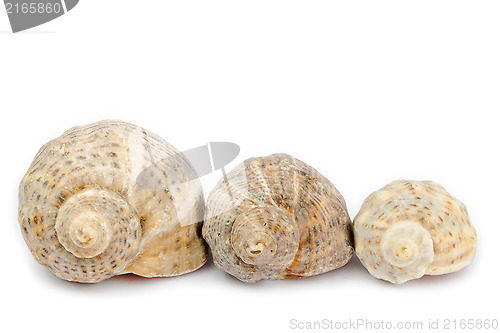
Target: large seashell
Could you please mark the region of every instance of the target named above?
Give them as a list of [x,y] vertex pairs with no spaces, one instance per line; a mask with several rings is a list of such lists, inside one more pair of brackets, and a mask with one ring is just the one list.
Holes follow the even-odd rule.
[[351,223],[343,197],[327,179],[310,166],[288,155],[276,154],[265,157],[248,159],[229,173],[221,180],[210,194],[207,201],[203,231],[203,236],[211,248],[215,265],[243,282],[254,282],[264,279],[279,279],[310,276],[327,272],[344,265],[350,260],[353,252]]
[[477,238],[475,229],[472,225],[466,208],[463,203],[452,197],[442,186],[430,181],[419,181],[397,180],[371,194],[364,202],[354,221],[355,250],[362,263],[374,277],[399,284],[409,280],[419,278],[425,274],[432,275],[444,274],[460,270],[471,262],[475,254]]
[[86,282],[98,282],[118,274],[131,273],[147,277],[180,275],[195,270],[206,262],[207,248],[201,236],[201,223],[203,218],[204,202],[201,185],[191,165],[184,155],[159,137],[139,127],[120,121],[102,121],[94,124],[72,128],[58,138],[47,143],[40,149],[20,185],[19,198],[19,221],[24,239],[36,260],[49,268],[60,278],[71,281]]

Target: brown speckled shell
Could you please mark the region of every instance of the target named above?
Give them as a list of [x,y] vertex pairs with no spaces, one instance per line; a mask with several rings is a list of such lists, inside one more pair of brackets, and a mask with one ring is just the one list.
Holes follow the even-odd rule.
[[83,282],[98,282],[118,274],[131,273],[147,277],[180,275],[195,270],[206,262],[207,248],[201,236],[201,223],[203,218],[204,202],[201,185],[193,168],[183,154],[159,137],[137,126],[119,121],[102,121],[94,124],[72,128],[56,139],[49,142],[40,149],[20,185],[19,194],[19,221],[24,239],[36,260],[53,271],[56,275],[65,280]]
[[[362,263],[374,277],[396,283],[403,283],[409,280],[418,278],[425,274],[436,275],[454,272],[468,265],[475,256],[477,239],[476,232],[471,222],[465,205],[453,197],[440,185],[431,181],[397,180],[371,194],[364,202],[354,221],[355,250]],[[393,253],[397,256],[412,257],[412,261],[394,258]],[[398,249],[398,242],[402,243]]]
[[[333,185],[323,176],[310,166],[286,154],[276,154],[265,157],[250,158],[227,174],[227,179],[222,179],[210,194],[207,201],[203,234],[212,251],[214,262],[216,266],[244,282],[255,282],[262,279],[279,279],[317,275],[345,265],[350,259],[353,253],[351,224],[343,198]],[[265,255],[269,257],[264,260],[259,256]]]

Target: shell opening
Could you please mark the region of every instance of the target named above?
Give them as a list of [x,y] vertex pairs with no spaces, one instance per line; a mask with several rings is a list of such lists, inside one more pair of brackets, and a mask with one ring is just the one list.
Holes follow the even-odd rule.
[[239,235],[235,235],[233,245],[233,247],[240,258],[246,263],[255,265],[264,264],[270,261],[276,251],[277,245],[276,241],[272,235],[264,231],[256,231],[248,230],[243,226],[239,226]]
[[392,265],[399,267],[403,267],[407,266],[413,262],[418,256],[419,249],[418,248],[418,244],[415,243],[415,240],[410,237],[403,237],[399,239],[386,250],[393,252],[385,256],[390,259]]
[[419,223],[411,221],[403,221],[392,225],[384,234],[381,241],[382,257],[393,266],[401,268],[416,264],[419,266],[427,265],[433,261],[433,244],[431,236],[425,228]]
[[298,248],[299,231],[290,215],[275,207],[254,207],[239,216],[233,224],[231,232],[231,241],[233,249],[242,261],[251,265],[282,265],[292,263]]

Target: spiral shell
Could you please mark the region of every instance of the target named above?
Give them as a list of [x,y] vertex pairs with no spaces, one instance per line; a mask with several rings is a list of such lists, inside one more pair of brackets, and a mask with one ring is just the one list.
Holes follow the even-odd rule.
[[40,149],[20,185],[19,196],[19,221],[24,239],[36,260],[53,271],[57,276],[65,280],[92,283],[101,281],[118,274],[131,273],[147,277],[180,275],[197,269],[206,262],[207,248],[201,236],[201,223],[203,218],[204,202],[201,185],[192,166],[182,153],[159,137],[139,127],[120,121],[101,121],[94,124],[72,128],[58,138],[47,143]]
[[452,197],[442,186],[430,181],[420,181],[398,180],[371,194],[364,202],[354,221],[355,250],[362,263],[374,277],[398,284],[427,275],[439,275],[457,271],[468,265],[475,256],[477,237],[466,208],[463,203]]
[[310,166],[286,154],[276,154],[265,157],[247,159],[224,177],[210,194],[207,201],[203,234],[212,251],[214,262],[219,268],[245,282],[254,282],[264,279],[280,279],[311,276],[327,272],[344,265],[350,260],[353,252],[351,223],[343,197],[329,181]]

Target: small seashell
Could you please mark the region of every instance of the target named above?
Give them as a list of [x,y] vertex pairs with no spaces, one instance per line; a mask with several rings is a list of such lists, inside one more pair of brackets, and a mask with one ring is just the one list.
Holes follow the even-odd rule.
[[179,151],[159,137],[137,126],[119,121],[102,121],[94,124],[72,128],[58,138],[47,143],[40,149],[20,185],[19,194],[19,221],[24,239],[36,260],[53,271],[57,276],[65,280],[91,283],[98,282],[118,274],[131,273],[147,277],[180,275],[195,270],[206,262],[207,248],[201,236],[201,223],[203,218],[204,202],[201,185],[190,163]]
[[476,232],[471,222],[465,205],[453,197],[439,184],[429,181],[419,181],[397,180],[371,194],[364,202],[354,221],[355,252],[365,267],[374,277],[398,284],[427,275],[439,275],[457,271],[468,265],[475,256],[477,239]]
[[254,282],[264,279],[279,279],[317,275],[345,265],[350,259],[353,252],[351,223],[343,197],[327,179],[310,166],[286,154],[277,154],[264,157],[247,159],[224,177],[210,194],[207,200],[203,236],[211,248],[215,265],[222,270],[245,282]]

